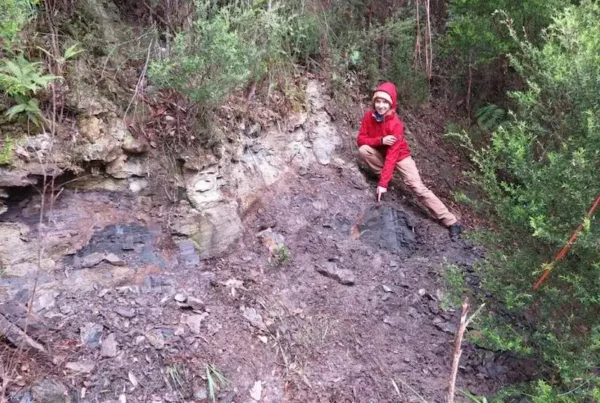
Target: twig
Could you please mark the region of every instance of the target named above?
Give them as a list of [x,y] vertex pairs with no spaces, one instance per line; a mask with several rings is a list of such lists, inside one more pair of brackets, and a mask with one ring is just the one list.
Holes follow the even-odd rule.
[[600,194],[598,194],[592,206],[585,216],[584,221],[574,232],[569,239],[567,243],[557,254],[554,259],[551,263],[546,265],[546,268],[542,274],[538,279],[534,285],[533,288],[534,291],[538,289],[541,284],[543,283],[550,273],[554,264],[558,261],[563,259],[571,248],[573,244],[577,238],[580,231],[584,228],[585,224],[585,219],[590,218],[600,204]]
[[470,323],[481,311],[484,308],[485,304],[483,304],[476,310],[474,314],[469,317],[468,316],[470,309],[469,300],[467,296],[462,304],[462,308],[460,324],[456,337],[454,357],[453,362],[448,395],[447,400],[448,403],[453,403],[454,401],[455,389],[456,381],[460,359],[462,352],[461,346],[465,331]]
[[147,55],[144,67],[136,84],[135,90],[133,95],[124,113],[124,115],[123,119],[125,119],[130,108],[137,96],[141,86],[142,81],[146,74],[147,69],[151,50],[153,42],[153,40],[150,40],[150,43],[148,47]]
[[430,0],[426,0],[426,30],[425,41],[426,63],[426,71],[427,77],[429,82],[431,82],[432,76],[433,57],[432,46],[432,33],[431,29],[430,6]]
[[[419,398],[420,398],[423,403],[428,403],[418,392],[405,382],[401,379],[399,379],[399,381]],[[394,387],[399,395],[400,396],[399,390],[397,385],[394,380],[393,378],[392,380],[392,384],[393,382]]]

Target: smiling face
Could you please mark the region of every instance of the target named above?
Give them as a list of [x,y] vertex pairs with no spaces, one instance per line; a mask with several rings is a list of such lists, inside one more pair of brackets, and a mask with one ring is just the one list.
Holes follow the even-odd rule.
[[377,113],[382,116],[389,112],[391,108],[391,104],[386,100],[382,98],[376,98],[374,103],[374,107]]

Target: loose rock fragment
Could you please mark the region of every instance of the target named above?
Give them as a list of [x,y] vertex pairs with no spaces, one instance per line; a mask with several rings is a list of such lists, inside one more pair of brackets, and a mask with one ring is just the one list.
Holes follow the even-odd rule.
[[249,321],[251,325],[259,329],[260,330],[267,330],[267,328],[263,320],[261,315],[255,310],[257,309],[251,308],[241,307],[242,312],[244,317],[245,318]]
[[120,258],[120,257],[113,253],[108,253],[104,258],[106,261],[114,266],[125,266],[126,262]]
[[55,402],[64,401],[66,395],[68,391],[67,387],[62,383],[56,380],[45,379],[34,383],[31,388],[31,394],[34,402]]
[[159,350],[164,348],[165,344],[165,340],[163,335],[161,331],[156,330],[152,330],[145,333],[146,338],[147,338],[149,343],[155,348]]
[[115,335],[114,333],[111,333],[108,337],[103,340],[101,348],[101,355],[105,357],[109,357],[112,358],[117,356],[117,344],[116,340]]
[[136,313],[135,309],[133,308],[119,307],[115,309],[115,311],[116,313],[125,318],[131,319],[131,318],[135,317]]
[[187,296],[185,294],[179,293],[175,295],[174,298],[176,302],[185,303],[187,300]]
[[81,265],[83,268],[90,268],[95,266],[99,264],[105,258],[104,254],[98,252],[94,252],[84,257],[82,262]]
[[134,387],[135,389],[139,384],[139,382],[137,378],[133,373],[134,372],[129,371],[128,373],[128,377],[130,381]]
[[184,315],[185,317],[184,319],[187,324],[192,331],[196,334],[200,334],[201,330],[201,325],[203,321],[208,315],[208,313],[204,313],[200,315]]
[[250,391],[250,395],[253,400],[257,402],[261,400],[262,394],[262,382],[260,381],[256,381],[254,385]]
[[82,361],[74,362],[69,362],[66,364],[66,368],[74,372],[83,373],[90,373],[94,370],[95,366],[95,362],[86,360]]
[[317,266],[316,271],[325,276],[335,280],[343,285],[354,285],[356,281],[355,282],[355,277],[353,272],[347,269],[342,269],[338,268],[334,262],[328,262],[325,267],[321,266]]
[[100,340],[103,330],[103,326],[98,324],[92,323],[87,323],[82,327],[80,329],[80,336],[82,343],[87,345],[91,347],[96,347],[100,344]]

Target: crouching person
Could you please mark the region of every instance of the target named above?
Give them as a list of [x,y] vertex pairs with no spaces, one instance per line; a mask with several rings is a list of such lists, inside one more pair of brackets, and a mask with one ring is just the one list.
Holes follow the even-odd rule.
[[457,219],[430,189],[425,186],[421,179],[415,163],[411,156],[409,147],[404,137],[404,130],[403,125],[396,113],[397,99],[396,87],[393,83],[387,82],[378,87],[373,96],[373,107],[367,111],[363,117],[357,141],[360,157],[379,177],[376,193],[378,202],[386,192],[395,168],[398,171],[405,185],[416,195],[419,200],[432,214],[438,220],[449,229],[450,236],[454,238],[462,232],[462,228]]

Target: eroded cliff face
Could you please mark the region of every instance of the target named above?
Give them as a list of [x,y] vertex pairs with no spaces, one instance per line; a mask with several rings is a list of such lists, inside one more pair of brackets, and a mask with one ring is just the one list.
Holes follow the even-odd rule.
[[[11,166],[0,167],[0,189],[6,203],[0,218],[0,257],[5,277],[3,289],[4,298],[14,297],[20,290],[13,285],[42,272],[51,284],[52,273],[68,270],[73,261],[67,257],[79,256],[97,232],[111,226],[128,226],[153,227],[156,238],[177,245],[181,259],[192,262],[215,257],[227,252],[238,240],[243,230],[242,217],[259,202],[262,191],[288,175],[307,169],[311,164],[329,164],[343,141],[325,108],[327,97],[318,81],[308,81],[306,88],[306,104],[303,111],[272,122],[267,127],[242,123],[227,127],[229,141],[223,142],[215,153],[199,148],[187,151],[177,171],[169,172],[162,163],[166,157],[146,139],[134,137],[118,114],[118,107],[100,94],[90,91],[87,98],[82,98],[71,105],[78,112],[70,137],[54,137],[47,133],[20,136],[14,147],[15,156]],[[92,274],[89,281],[79,278],[85,271],[59,281],[67,288],[73,281],[88,289],[97,279],[96,273]],[[112,269],[113,281],[117,280],[124,267],[118,266]],[[33,192],[33,188],[41,189],[45,182],[47,191],[43,197]],[[39,210],[43,202],[46,214],[39,226]],[[41,265],[38,254],[40,245],[44,248]]]

